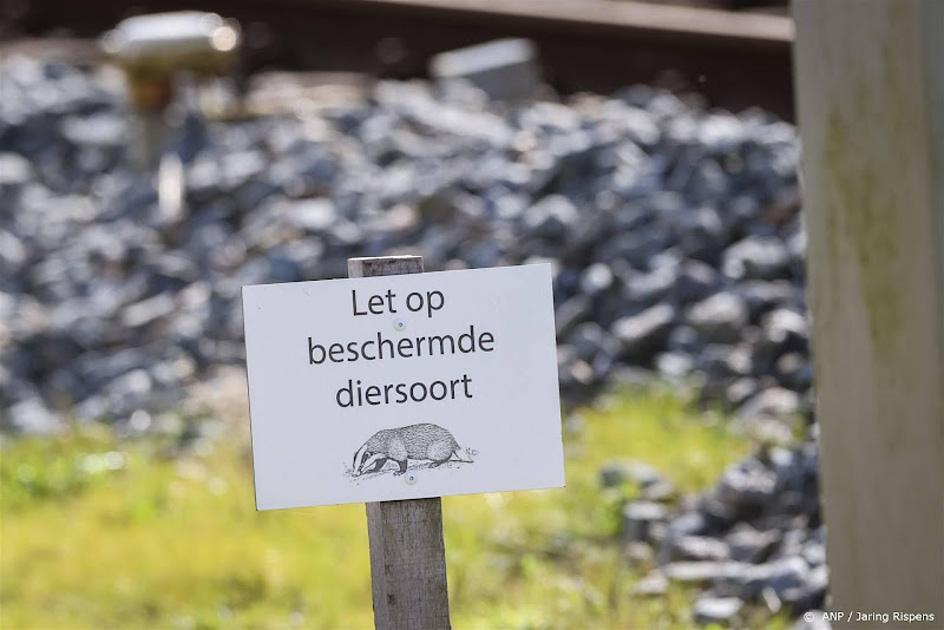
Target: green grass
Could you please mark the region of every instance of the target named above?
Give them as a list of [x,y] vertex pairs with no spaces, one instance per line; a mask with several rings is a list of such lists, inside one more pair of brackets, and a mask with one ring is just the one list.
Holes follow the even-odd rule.
[[[359,505],[257,513],[254,509],[246,432],[239,426],[221,425],[227,436],[179,450],[176,436],[121,441],[100,427],[69,430],[56,438],[10,440],[1,449],[0,627],[7,629],[150,628],[371,628],[370,584],[364,507]],[[660,469],[683,490],[694,491],[711,483],[725,466],[749,451],[747,440],[729,433],[714,415],[697,413],[671,394],[652,392],[613,396],[598,409],[581,411],[582,429],[566,433],[567,489],[445,498],[443,506],[451,608],[455,628],[690,628],[690,592],[674,586],[664,599],[631,596],[630,588],[646,567],[633,568],[622,555],[618,535],[618,507],[631,488],[602,491],[596,478],[600,465],[613,458],[635,458]]]

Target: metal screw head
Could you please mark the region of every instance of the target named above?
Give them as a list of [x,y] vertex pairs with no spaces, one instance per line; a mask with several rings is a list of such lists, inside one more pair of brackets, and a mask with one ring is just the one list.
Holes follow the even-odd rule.
[[404,476],[404,480],[407,485],[412,485],[416,484],[417,480],[417,476],[413,473],[409,473]]
[[396,331],[403,331],[406,327],[406,323],[402,319],[398,319],[394,321],[393,326]]

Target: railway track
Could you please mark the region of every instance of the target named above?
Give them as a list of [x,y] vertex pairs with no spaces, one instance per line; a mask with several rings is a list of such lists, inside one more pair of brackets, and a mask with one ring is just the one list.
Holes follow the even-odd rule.
[[[695,7],[657,5],[624,0],[518,0],[514,3],[489,0],[240,0],[234,2],[206,0],[198,7],[240,19],[247,39],[245,69],[273,68],[362,72],[382,77],[403,78],[425,76],[428,58],[435,53],[500,37],[517,36],[530,38],[537,44],[546,78],[559,92],[592,91],[605,93],[636,82],[661,84],[679,91],[694,91],[704,95],[710,104],[736,110],[758,105],[792,121],[793,109],[791,55],[792,21],[786,16]],[[129,14],[118,1],[91,3],[78,12],[69,0],[42,0],[27,4],[21,13],[7,18],[6,31],[33,35],[66,29],[78,37],[96,36]],[[135,3],[135,13],[195,8],[182,0],[141,0]]]

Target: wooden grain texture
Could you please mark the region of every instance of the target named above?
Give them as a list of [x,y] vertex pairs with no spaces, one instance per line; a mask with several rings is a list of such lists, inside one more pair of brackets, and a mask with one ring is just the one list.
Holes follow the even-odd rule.
[[367,510],[375,626],[378,630],[409,629],[437,630],[450,628],[447,586],[440,498],[367,503]]
[[795,63],[807,227],[817,406],[821,437],[821,467],[831,585],[830,610],[935,613],[934,627],[944,623],[944,152],[944,3],[939,0],[800,0],[794,3],[796,26]]
[[419,273],[424,271],[422,256],[408,255],[401,256],[348,258],[348,276],[352,278]]
[[[448,596],[440,498],[368,503],[367,509],[373,603],[375,626],[379,630],[438,630],[450,628]],[[423,272],[423,262],[420,256],[374,257],[348,259],[348,275],[353,278]]]

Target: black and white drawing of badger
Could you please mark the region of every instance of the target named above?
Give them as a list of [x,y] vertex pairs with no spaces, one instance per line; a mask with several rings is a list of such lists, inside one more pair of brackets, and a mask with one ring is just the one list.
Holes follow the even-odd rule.
[[401,427],[381,430],[377,432],[358,448],[354,455],[353,466],[353,474],[357,476],[380,471],[389,460],[396,462],[400,467],[393,475],[403,475],[407,470],[408,460],[432,460],[430,467],[437,467],[449,461],[468,463],[474,463],[470,460],[454,459],[460,448],[452,434],[442,427],[428,422]]

